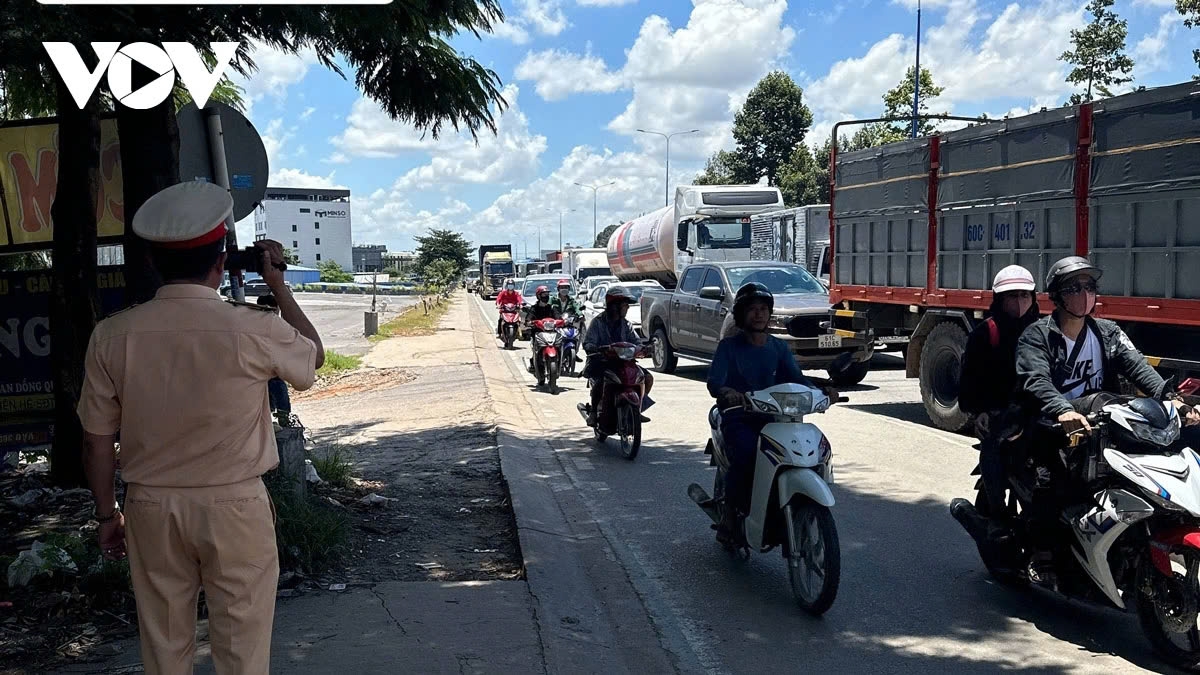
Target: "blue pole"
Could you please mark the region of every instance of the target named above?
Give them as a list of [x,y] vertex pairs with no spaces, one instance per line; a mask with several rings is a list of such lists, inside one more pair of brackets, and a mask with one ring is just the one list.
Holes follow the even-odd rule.
[[914,78],[914,98],[913,109],[912,138],[917,138],[919,125],[918,115],[919,107],[920,69],[920,65],[919,54],[920,56],[921,13],[920,0],[918,0],[917,21],[916,50],[916,64]]

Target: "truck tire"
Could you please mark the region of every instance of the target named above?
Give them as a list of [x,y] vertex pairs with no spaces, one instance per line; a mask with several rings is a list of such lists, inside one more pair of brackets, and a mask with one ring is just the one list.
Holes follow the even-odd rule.
[[919,383],[924,406],[932,422],[939,428],[956,433],[965,429],[971,423],[971,416],[958,407],[958,394],[962,357],[965,350],[967,335],[963,328],[955,322],[948,321],[939,324],[928,334],[921,352]]
[[840,387],[853,386],[859,384],[866,376],[869,371],[870,360],[866,361],[856,362],[843,372],[836,374],[829,372],[831,382],[836,386]]
[[653,353],[653,358],[654,370],[661,373],[669,374],[675,371],[678,360],[663,328],[657,327],[653,334],[655,342]]

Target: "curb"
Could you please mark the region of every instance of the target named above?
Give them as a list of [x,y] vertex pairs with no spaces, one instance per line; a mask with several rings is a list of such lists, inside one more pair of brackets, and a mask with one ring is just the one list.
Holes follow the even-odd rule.
[[470,312],[476,353],[497,420],[496,431],[502,474],[508,484],[528,583],[543,650],[545,669],[547,673],[657,673],[682,671],[679,656],[671,651],[601,529],[593,519],[548,440],[528,438],[528,431],[511,424],[509,420],[537,420],[537,415],[525,395],[523,372],[496,350],[491,331],[478,311]]

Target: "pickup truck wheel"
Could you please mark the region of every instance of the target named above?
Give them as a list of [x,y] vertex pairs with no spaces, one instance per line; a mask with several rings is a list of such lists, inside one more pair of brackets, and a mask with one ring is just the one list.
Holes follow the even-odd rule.
[[960,325],[952,322],[943,322],[933,328],[927,337],[921,352],[919,383],[924,406],[934,426],[953,432],[960,432],[970,424],[971,416],[961,410],[958,404],[959,382],[962,358],[967,339],[966,333]]
[[653,358],[654,370],[661,373],[669,374],[675,371],[678,360],[667,338],[665,331],[661,327],[654,330],[654,339]]
[[836,374],[831,371],[828,373],[831,381],[834,385],[839,387],[852,386],[859,384],[866,376],[869,370],[870,360],[862,362],[855,362],[846,370]]

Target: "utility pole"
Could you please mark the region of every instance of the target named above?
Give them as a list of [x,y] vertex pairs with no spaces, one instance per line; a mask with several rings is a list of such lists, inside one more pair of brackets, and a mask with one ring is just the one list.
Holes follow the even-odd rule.
[[599,189],[613,185],[617,182],[614,181],[606,184],[597,186],[587,185],[577,182],[573,183],[578,186],[587,188],[592,190],[594,198],[593,203],[593,246],[597,237],[597,194]]
[[[559,235],[558,244],[560,253],[563,249],[563,215],[568,212],[576,212],[577,209],[558,210],[559,220]],[[553,213],[555,210],[547,208],[546,211]]]
[[696,133],[700,131],[696,129],[666,133],[651,130],[637,129],[637,132],[662,136],[666,139],[666,173],[665,188],[664,192],[665,196],[665,205],[670,205],[669,178],[670,154],[670,141],[671,137],[678,135]]
[[920,0],[918,0],[917,13],[916,56],[916,64],[914,78],[914,97],[912,127],[912,138],[916,139],[918,135],[919,117],[919,108],[920,70],[920,47],[921,25],[921,7]]

